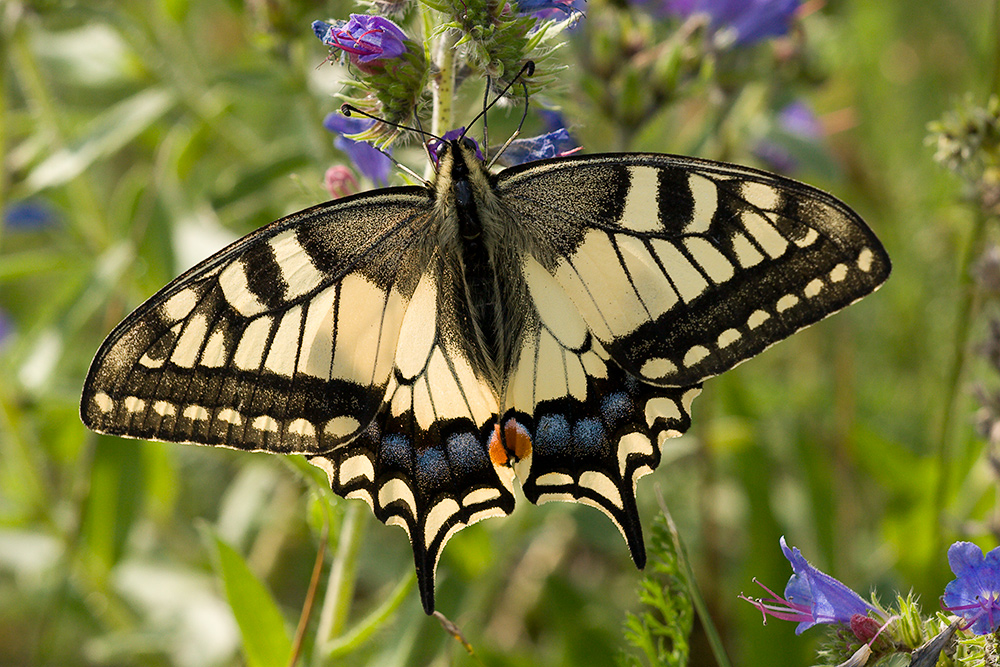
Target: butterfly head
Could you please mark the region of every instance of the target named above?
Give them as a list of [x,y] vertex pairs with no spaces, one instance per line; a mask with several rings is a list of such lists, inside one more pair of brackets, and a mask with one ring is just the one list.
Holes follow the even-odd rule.
[[488,196],[490,186],[488,173],[477,143],[467,136],[461,135],[457,138],[447,139],[437,148],[437,172],[433,187],[437,201],[446,203],[449,208],[467,209],[475,206],[475,199]]
[[485,158],[477,142],[466,134],[468,128],[460,127],[446,133],[440,138],[434,138],[428,141],[428,150],[432,160],[439,171],[443,168],[442,161],[447,153],[453,157],[462,151],[471,152],[478,161],[483,162]]

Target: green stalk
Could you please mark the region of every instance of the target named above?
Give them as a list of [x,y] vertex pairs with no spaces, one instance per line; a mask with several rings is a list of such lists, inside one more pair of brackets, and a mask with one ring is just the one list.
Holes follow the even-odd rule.
[[432,133],[440,136],[452,128],[453,124],[455,85],[456,66],[455,51],[456,36],[449,31],[442,34],[438,42],[435,61],[438,66],[438,70],[433,91],[433,105]]
[[[982,252],[989,215],[980,206],[976,211],[974,223],[959,269],[959,277],[962,294],[958,307],[956,327],[953,343],[955,354],[947,379],[943,414],[936,443],[935,457],[937,464],[938,477],[933,497],[933,517],[942,517],[947,500],[952,461],[949,455],[949,448],[964,368],[967,362],[969,341],[974,315],[978,309],[977,290],[971,274],[972,265]],[[993,24],[994,44],[994,57],[992,77],[990,84],[991,94],[1000,94],[1000,0],[994,4]],[[941,553],[945,537],[937,529],[932,539],[933,553]],[[936,527],[940,523],[936,520],[931,525]]]
[[317,634],[318,641],[323,643],[336,637],[343,631],[349,612],[353,591],[364,522],[363,507],[358,503],[352,501],[347,503],[342,523],[339,531],[337,547],[329,575],[328,585],[319,619]]
[[408,597],[416,581],[415,572],[411,570],[407,576],[403,577],[382,604],[349,630],[335,640],[324,644],[321,651],[323,658],[328,662],[337,657],[351,653],[369,639],[402,604]]
[[991,94],[1000,95],[1000,0],[998,0],[994,6],[993,24],[992,29],[994,48],[993,58],[994,56],[992,79],[990,89]]
[[[11,58],[7,65],[39,124],[34,134],[51,137],[51,153],[65,148],[68,143],[67,137],[70,133],[61,114],[57,110],[59,102],[54,96],[28,41],[28,30],[15,29],[5,54]],[[86,172],[66,183],[68,200],[74,202],[74,215],[67,216],[75,231],[86,244],[87,250],[97,254],[107,247],[110,241],[106,232],[106,215],[91,184],[91,180]]]
[[682,567],[688,584],[688,591],[697,614],[701,621],[706,637],[716,661],[717,667],[732,667],[720,636],[712,620],[706,603],[697,584],[694,572],[676,526],[661,494],[657,491],[657,501],[666,520],[673,544],[673,548]]
[[[933,516],[937,518],[943,515],[947,501],[952,459],[949,447],[961,389],[962,378],[968,356],[969,338],[971,334],[971,327],[977,307],[977,290],[971,274],[972,265],[982,250],[988,216],[980,208],[976,213],[974,224],[959,269],[959,279],[962,293],[956,317],[956,327],[952,345],[955,354],[947,376],[943,414],[938,433],[935,452],[936,468],[938,476],[933,497]],[[930,524],[935,531],[932,541],[934,554],[941,553],[943,546],[944,536],[938,528],[940,522],[936,520]]]
[[[0,165],[7,165],[7,147],[12,141],[9,135],[12,122],[8,119],[7,106],[8,95],[0,95]],[[0,62],[7,63],[11,62],[8,45],[17,24],[7,22],[4,17],[0,15]],[[10,179],[9,170],[5,169],[0,175],[0,207],[6,208],[7,202],[6,198]],[[0,64],[0,90],[7,91],[12,89],[8,86],[8,67]],[[4,225],[0,225],[0,248],[3,247],[3,233]]]

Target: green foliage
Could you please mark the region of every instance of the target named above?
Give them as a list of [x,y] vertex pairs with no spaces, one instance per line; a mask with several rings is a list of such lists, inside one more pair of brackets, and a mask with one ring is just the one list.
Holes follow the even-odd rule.
[[203,538],[214,554],[213,560],[218,575],[224,584],[226,596],[240,629],[244,656],[251,667],[263,667],[286,664],[291,654],[291,641],[285,629],[283,616],[271,594],[261,581],[253,574],[244,558],[233,548],[206,527],[203,531]]
[[687,578],[682,554],[678,553],[666,519],[663,515],[658,515],[653,523],[649,543],[649,558],[645,575],[639,582],[638,599],[645,608],[637,614],[628,612],[625,623],[625,639],[645,657],[645,662],[635,655],[624,656],[620,664],[634,666],[643,665],[681,667],[687,666],[690,649],[689,640],[694,618],[694,605],[690,591],[692,584]]
[[[305,600],[322,524],[329,518],[330,546],[302,664],[378,665],[477,664],[462,647],[421,611],[412,586],[412,557],[403,531],[377,523],[361,501],[336,499],[304,460],[101,437],[86,432],[77,417],[81,383],[100,340],[134,307],[198,259],[255,228],[326,199],[323,172],[345,161],[319,123],[339,105],[347,69],[329,65],[309,23],[358,11],[357,3],[253,2],[3,0],[0,11],[0,211],[31,203],[47,213],[39,226],[0,225],[0,332],[0,399],[0,664],[233,666],[254,659],[238,619],[247,608],[226,595],[235,581],[261,583],[240,589],[266,606],[270,633],[290,630]],[[790,572],[776,544],[783,533],[820,567],[859,590],[910,590],[932,609],[950,577],[944,550],[956,538],[996,545],[996,437],[996,408],[982,403],[1000,381],[992,362],[976,353],[1000,307],[989,282],[970,279],[984,248],[1000,236],[983,187],[963,201],[968,184],[936,165],[925,141],[927,122],[942,118],[951,138],[971,140],[945,113],[971,92],[971,107],[989,111],[997,68],[995,2],[951,0],[808,3],[793,35],[740,52],[711,46],[703,25],[679,26],[625,3],[590,0],[585,17],[559,50],[533,33],[519,46],[547,53],[552,85],[534,97],[525,135],[542,128],[537,105],[558,106],[585,151],[642,150],[690,154],[764,166],[762,145],[793,159],[782,171],[829,190],[855,207],[882,238],[894,261],[894,274],[882,291],[707,384],[693,406],[693,432],[664,444],[664,464],[638,487],[639,509],[655,539],[653,483],[662,485],[700,586],[736,665],[815,664],[820,629],[795,636],[792,623],[761,625],[759,612],[735,596],[753,580],[784,582]],[[681,645],[691,613],[680,595],[690,577],[650,542],[650,581],[641,585],[616,531],[591,508],[523,503],[511,518],[478,524],[454,537],[438,568],[440,606],[488,665],[607,663],[622,649],[621,618],[642,647],[632,663],[687,649],[692,666],[713,660],[700,641]],[[781,112],[789,102],[804,101],[818,116],[821,135],[810,139],[783,126]],[[469,121],[482,103],[482,79],[460,71],[455,124]],[[222,575],[213,570],[217,549],[193,528],[199,520],[232,546]],[[491,137],[507,138],[520,114],[491,111]],[[991,128],[990,116],[961,112],[972,128]],[[419,169],[421,151],[400,147],[398,157]],[[481,59],[514,57],[483,41]],[[992,639],[960,639],[990,652]]]

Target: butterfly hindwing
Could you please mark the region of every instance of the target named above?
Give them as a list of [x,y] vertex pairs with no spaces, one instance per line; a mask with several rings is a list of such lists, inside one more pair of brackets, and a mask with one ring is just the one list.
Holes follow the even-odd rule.
[[518,217],[527,218],[537,258],[559,283],[613,359],[637,378],[660,385],[689,386],[724,371],[786,337],[874,291],[888,277],[889,260],[877,239],[857,215],[831,196],[803,184],[757,170],[694,159],[649,154],[568,157],[538,162],[507,170],[498,177],[497,190]]
[[363,498],[382,522],[402,526],[409,536],[413,549],[422,601],[429,614],[434,608],[434,574],[440,553],[448,539],[460,529],[485,518],[510,514],[514,505],[511,470],[504,455],[499,455],[494,435],[498,408],[495,394],[466,358],[466,352],[453,336],[458,324],[449,291],[441,288],[448,281],[448,267],[432,261],[431,269],[421,278],[404,316],[393,372],[380,413],[366,430],[345,446],[310,461],[327,471],[333,490],[342,496]]
[[244,238],[179,277],[137,309],[111,333],[96,356],[84,388],[81,411],[84,422],[96,431],[142,438],[282,452],[321,452],[353,437],[369,424],[382,403],[405,310],[421,271],[409,237],[418,229],[429,199],[421,188],[400,188],[377,195],[364,195],[312,208],[276,222]]
[[659,465],[663,440],[684,433],[690,425],[689,406],[701,387],[659,387],[638,381],[613,362],[574,311],[558,311],[550,301],[540,311],[545,316],[559,316],[550,328],[545,320],[536,321],[524,338],[522,353],[506,397],[509,408],[503,419],[508,448],[516,454],[514,467],[527,499],[538,504],[556,500],[578,502],[596,507],[609,516],[623,534],[638,568],[645,565],[645,553],[635,496],[636,481]]

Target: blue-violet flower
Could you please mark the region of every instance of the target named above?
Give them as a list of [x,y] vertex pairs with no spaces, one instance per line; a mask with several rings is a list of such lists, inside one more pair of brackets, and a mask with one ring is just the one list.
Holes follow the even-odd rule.
[[966,628],[978,635],[985,635],[994,632],[1000,624],[1000,547],[994,548],[984,556],[979,546],[969,542],[959,541],[950,546],[948,552],[948,560],[956,579],[947,584],[944,594],[941,598],[943,609],[967,620]]
[[794,101],[782,108],[778,115],[778,124],[784,131],[801,138],[811,140],[816,140],[823,136],[823,129],[818,118],[808,105],[800,101]]
[[535,137],[514,140],[508,147],[501,158],[504,164],[510,166],[547,158],[569,155],[579,150],[566,128],[560,128],[551,132]]
[[747,45],[772,37],[788,34],[792,17],[800,4],[801,0],[663,0],[662,9],[667,13],[686,18],[696,14],[703,14],[709,17],[711,29],[715,32],[717,42],[721,42],[723,46],[734,46]]
[[535,14],[541,12],[545,13],[539,18],[549,18],[554,15],[561,13],[568,16],[574,13],[582,13],[581,10],[575,7],[576,0],[517,0],[517,9],[519,14],[526,15]]
[[15,330],[14,324],[11,318],[6,311],[0,308],[0,350],[2,350],[10,341]]
[[356,141],[344,135],[355,135],[360,134],[374,125],[374,121],[369,119],[353,117],[348,117],[339,112],[330,112],[323,121],[324,128],[338,135],[333,144],[348,156],[359,172],[373,182],[382,186],[387,184],[392,165],[391,160],[384,154],[366,142]]
[[798,100],[785,106],[777,115],[776,130],[757,144],[753,149],[754,155],[765,163],[768,168],[779,173],[795,172],[799,165],[799,156],[807,144],[817,144],[823,135],[823,129],[817,117],[807,105]]
[[57,223],[57,217],[52,207],[42,200],[29,199],[14,202],[3,209],[2,218],[2,225],[10,230],[36,231],[48,228]]
[[351,14],[349,21],[337,21],[332,24],[314,20],[312,27],[317,37],[328,46],[338,48],[348,53],[354,63],[369,63],[379,59],[397,58],[407,51],[404,42],[407,38],[405,34],[395,23],[381,16]]
[[768,599],[751,599],[741,595],[740,597],[754,604],[765,616],[770,615],[782,620],[797,621],[796,635],[815,625],[822,623],[850,623],[855,614],[865,616],[874,609],[856,593],[841,582],[815,568],[802,556],[798,548],[789,548],[783,536],[780,540],[781,549],[793,567],[793,574],[787,583],[783,599],[761,583],[761,587],[772,596]]

